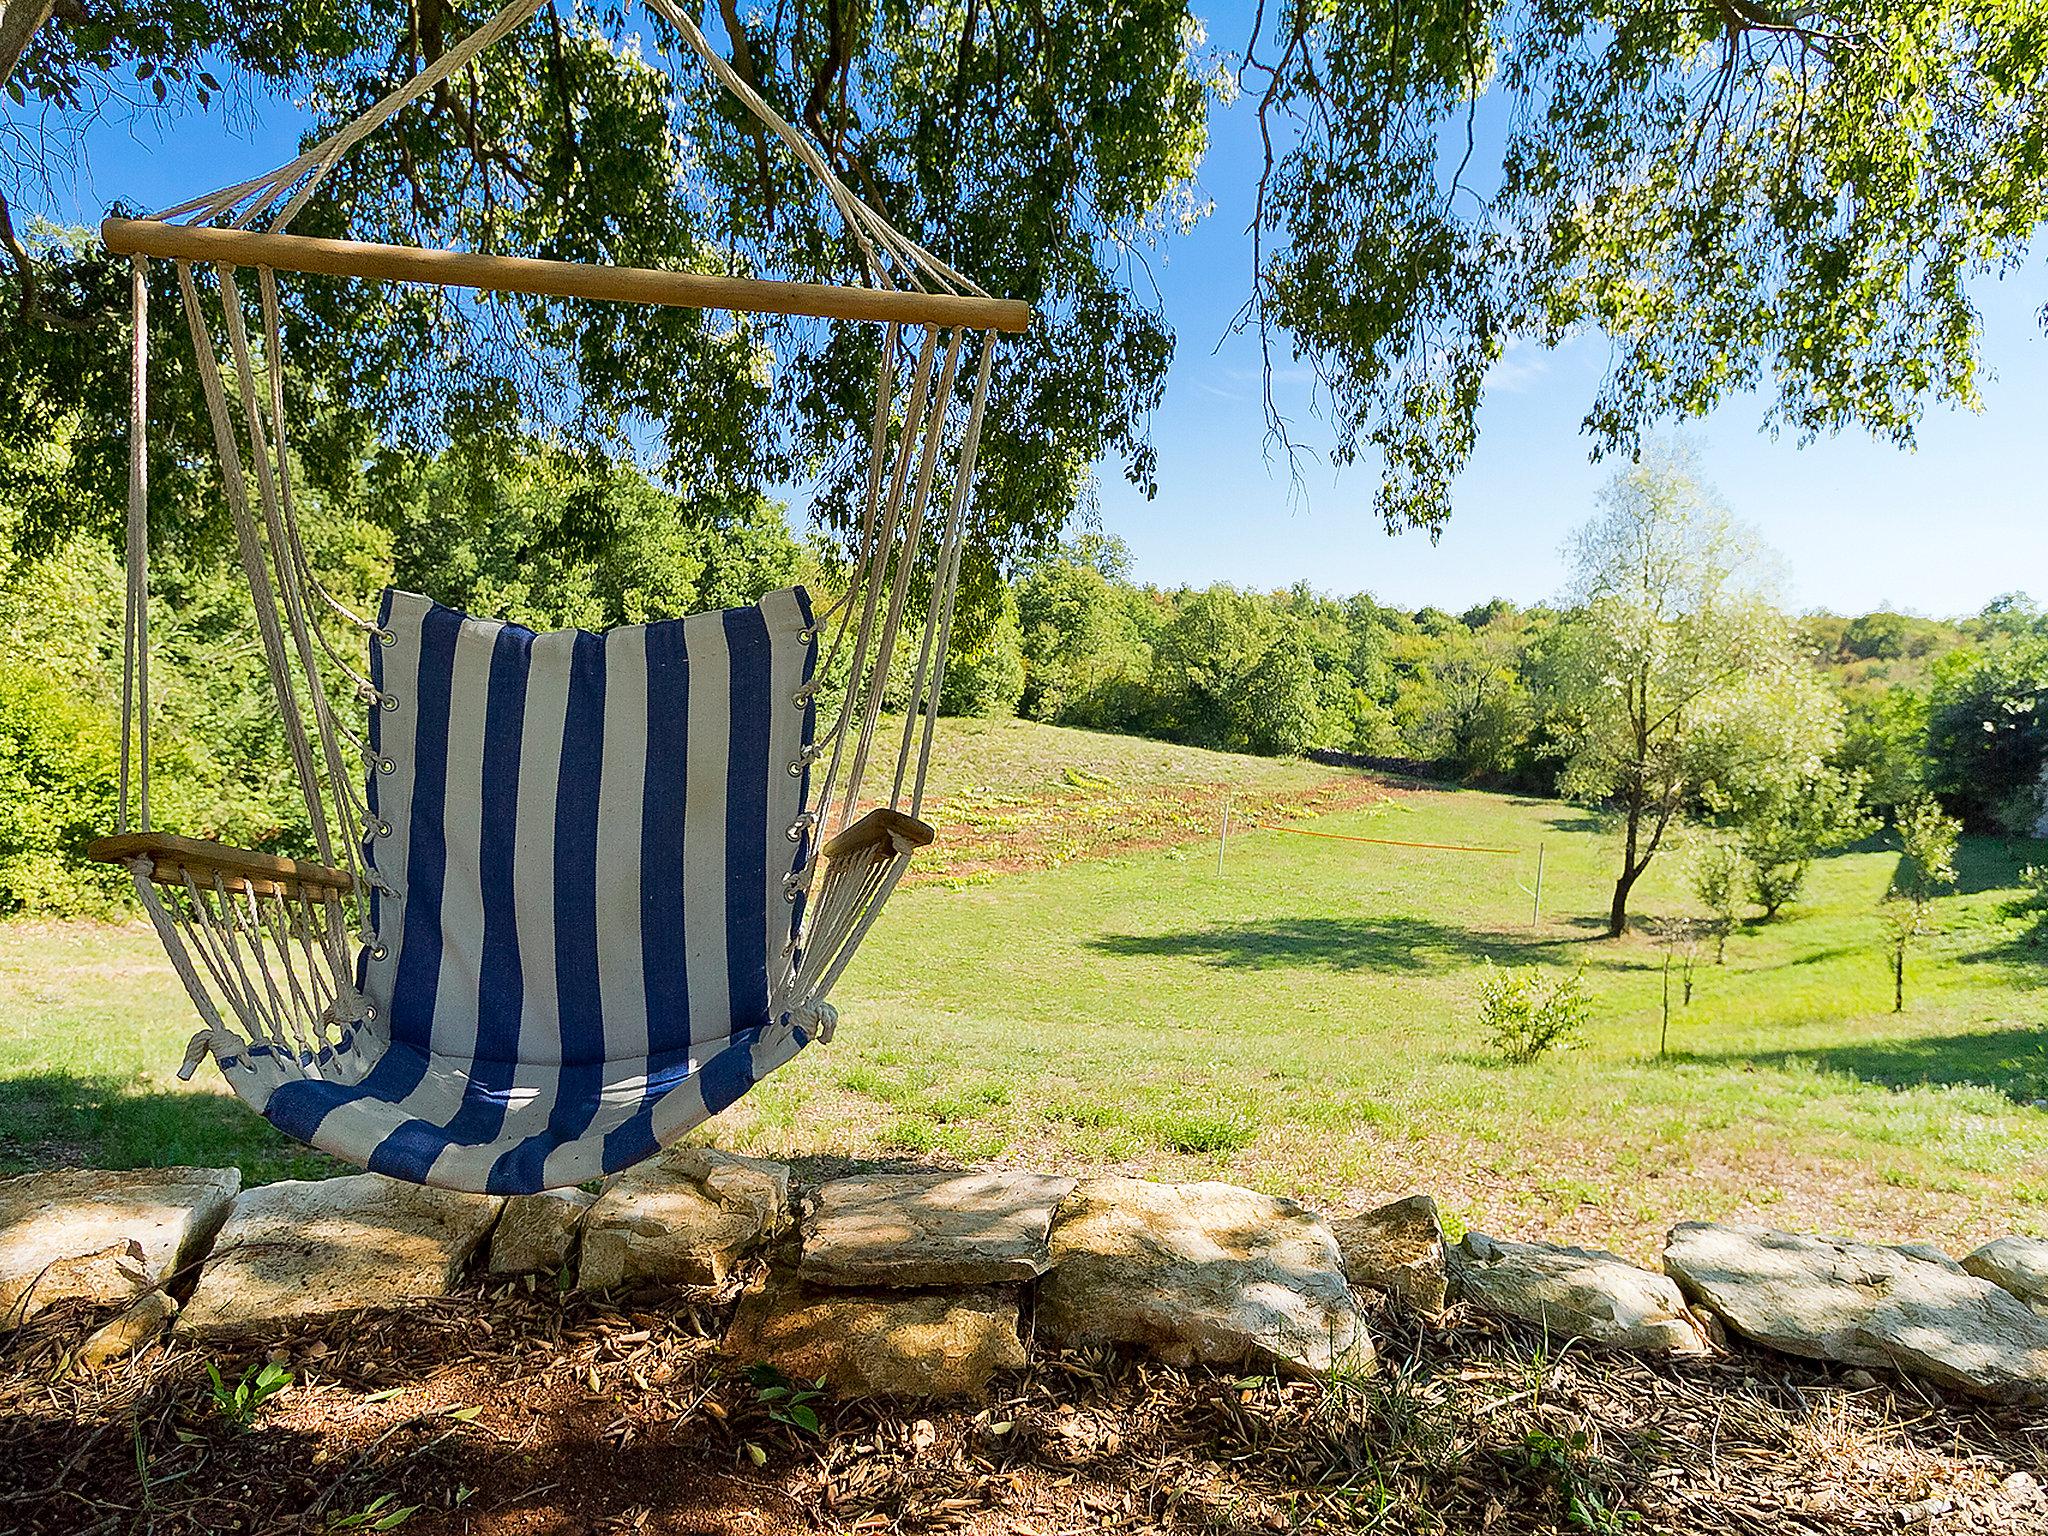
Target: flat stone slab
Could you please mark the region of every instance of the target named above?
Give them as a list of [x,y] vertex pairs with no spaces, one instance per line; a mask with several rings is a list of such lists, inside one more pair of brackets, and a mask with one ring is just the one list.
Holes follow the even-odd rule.
[[1579,1338],[1598,1344],[1648,1353],[1698,1355],[1711,1350],[1708,1335],[1674,1281],[1601,1250],[1497,1240],[1480,1233],[1469,1233],[1455,1251],[1454,1270],[1461,1298],[1488,1311],[1545,1327],[1554,1339]]
[[1350,1217],[1332,1219],[1329,1225],[1342,1253],[1345,1272],[1353,1285],[1389,1291],[1408,1308],[1430,1317],[1444,1310],[1447,1291],[1445,1247],[1437,1206],[1429,1195],[1417,1194]]
[[203,1254],[226,1218],[242,1183],[238,1169],[176,1167],[128,1171],[56,1170],[0,1180],[0,1325],[17,1324],[58,1300],[81,1299],[101,1306],[127,1301]]
[[1664,1265],[1690,1298],[1720,1316],[1737,1334],[1789,1354],[1910,1372],[1983,1397],[2014,1402],[2048,1398],[2048,1322],[2015,1295],[1985,1279],[1884,1247],[1783,1233],[1756,1226],[1683,1223],[1671,1229]]
[[594,1203],[583,1222],[577,1283],[586,1290],[605,1290],[632,1284],[711,1286],[723,1284],[748,1254],[787,1229],[791,1222],[789,1170],[785,1165],[699,1147],[674,1148],[622,1174]]
[[2019,1236],[2009,1236],[1989,1242],[1975,1250],[1961,1262],[1965,1272],[1995,1284],[2027,1303],[2038,1313],[2048,1314],[2048,1240]]
[[1321,1217],[1294,1202],[1219,1183],[1164,1184],[1109,1176],[1082,1181],[1061,1206],[1049,1237],[1053,1267],[1038,1289],[1037,1326],[1058,1343],[1135,1343],[1175,1364],[1257,1362],[1310,1371],[1370,1366],[1374,1350],[1346,1278],[1338,1243]]
[[496,1276],[554,1272],[566,1265],[586,1215],[597,1197],[587,1192],[575,1188],[508,1197],[491,1235],[488,1271]]
[[816,1190],[804,1221],[800,1275],[806,1284],[854,1287],[973,1286],[1032,1280],[1050,1264],[1048,1236],[1055,1209],[1074,1188],[1074,1180],[1031,1173],[993,1171],[953,1175],[944,1173],[856,1176],[829,1181]]
[[936,1291],[885,1290],[871,1291],[808,1287],[791,1276],[775,1276],[748,1288],[722,1346],[729,1355],[750,1362],[767,1362],[794,1378],[825,1381],[841,1394],[934,1397],[978,1393],[997,1371],[1022,1367],[1027,1356],[1019,1334],[1019,1306],[1014,1288],[988,1288]]
[[220,1233],[196,1289],[175,1323],[177,1332],[210,1337],[246,1337],[274,1332],[279,1324],[396,1304],[408,1298],[448,1294],[499,1213],[500,1197],[427,1188],[369,1172],[322,1181],[283,1181],[243,1192]]

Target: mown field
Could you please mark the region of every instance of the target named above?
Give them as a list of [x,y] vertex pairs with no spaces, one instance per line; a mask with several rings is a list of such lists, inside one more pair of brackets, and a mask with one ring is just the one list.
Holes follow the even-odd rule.
[[[2021,863],[2048,860],[2048,846],[1971,841],[1910,974],[1907,1011],[1894,1016],[1877,908],[1896,858],[1876,845],[1823,860],[1788,916],[1735,934],[1724,967],[1703,956],[1660,1056],[1664,947],[1653,932],[1600,939],[1614,840],[1597,816],[1547,800],[1383,784],[1364,775],[1027,725],[964,722],[954,732],[934,804],[949,846],[896,902],[840,990],[841,1032],[706,1130],[720,1145],[798,1157],[995,1162],[1229,1179],[1336,1207],[1420,1188],[1435,1192],[1452,1222],[1517,1235],[1592,1240],[1647,1258],[1672,1219],[1743,1216],[1783,1226],[1967,1245],[1998,1232],[2048,1229],[2048,962],[2000,912]],[[20,924],[0,929],[0,1171],[56,1163],[240,1162],[253,1178],[336,1171],[325,1159],[295,1150],[208,1082],[182,1087],[170,1075],[192,1023],[169,968],[142,927]],[[1473,1016],[1477,982],[1486,962],[1579,969],[1596,1004],[1585,1048],[1517,1068],[1491,1057]],[[1689,910],[1676,861],[1661,861],[1639,887],[1638,912],[1668,919]],[[1292,835],[1279,827],[1514,851],[1470,854]],[[1228,792],[1234,826],[1220,874],[1215,829]],[[1539,846],[1544,869],[1542,912],[1530,921]]]

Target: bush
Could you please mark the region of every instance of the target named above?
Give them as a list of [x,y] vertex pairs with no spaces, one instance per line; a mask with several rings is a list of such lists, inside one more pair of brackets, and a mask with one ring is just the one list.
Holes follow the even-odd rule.
[[2048,947],[2048,867],[2029,865],[2022,872],[2020,881],[2022,894],[2008,901],[2003,908],[2005,915],[2019,919],[2028,925],[2027,937],[2033,944]]
[[26,911],[65,915],[106,912],[118,904],[129,883],[118,867],[86,863],[82,853],[89,840],[114,828],[117,793],[118,726],[92,705],[76,697],[44,669],[25,662],[0,662],[0,912]]
[[1026,670],[1013,599],[1004,591],[1000,611],[984,633],[963,645],[957,631],[941,691],[941,709],[944,714],[1004,719],[1015,715],[1025,686]]
[[1928,782],[1948,811],[1973,829],[1998,833],[2000,807],[2010,796],[2038,785],[2048,764],[2048,712],[2040,704],[2048,689],[2048,634],[2002,641],[1979,653],[1958,653],[1938,667],[1930,707],[1927,752],[1929,761]]
[[1579,1044],[1592,1008],[1578,973],[1550,977],[1538,968],[1501,969],[1488,962],[1481,980],[1479,999],[1480,1021],[1493,1047],[1510,1063],[1525,1063],[1553,1049],[1570,1049]]

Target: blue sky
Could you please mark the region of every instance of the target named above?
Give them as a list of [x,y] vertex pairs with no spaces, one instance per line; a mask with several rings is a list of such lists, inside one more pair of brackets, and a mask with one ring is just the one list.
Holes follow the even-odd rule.
[[[1365,590],[1405,608],[1433,604],[1456,611],[1495,594],[1526,602],[1555,594],[1564,582],[1559,549],[1614,466],[1592,464],[1578,424],[1606,366],[1605,340],[1588,335],[1553,353],[1522,347],[1503,360],[1483,410],[1477,455],[1454,491],[1454,513],[1442,536],[1388,535],[1370,511],[1377,466],[1367,463],[1339,477],[1323,462],[1305,467],[1306,495],[1294,495],[1286,462],[1266,459],[1256,342],[1224,335],[1247,290],[1250,254],[1246,233],[1261,152],[1249,101],[1213,114],[1210,152],[1199,179],[1216,212],[1149,262],[1180,340],[1165,403],[1154,424],[1160,493],[1149,503],[1111,471],[1101,481],[1102,522],[1131,543],[1139,576],[1162,583],[1282,585],[1304,578],[1325,591]],[[1939,615],[1973,612],[1992,596],[2020,587],[2048,600],[2048,344],[2035,317],[2048,298],[2048,270],[2038,253],[2030,266],[1977,295],[1985,322],[1983,412],[1929,411],[1910,454],[1859,434],[1823,440],[1805,448],[1761,434],[1765,403],[1744,398],[1686,429],[1700,449],[1700,465],[1728,502],[1785,557],[1790,603],[1853,612],[1884,605]],[[1289,369],[1276,392],[1298,435],[1321,442],[1305,376]],[[1240,5],[1209,6],[1213,44],[1241,46]]]
[[[1103,526],[1130,542],[1139,579],[1168,584],[1282,586],[1304,578],[1323,591],[1369,590],[1388,603],[1461,609],[1496,594],[1528,603],[1554,594],[1562,584],[1561,542],[1586,516],[1609,467],[1591,464],[1577,424],[1605,365],[1605,343],[1590,335],[1552,353],[1520,347],[1502,363],[1482,416],[1478,454],[1455,488],[1455,513],[1440,539],[1385,533],[1370,511],[1373,465],[1340,476],[1312,461],[1298,491],[1285,461],[1268,455],[1255,341],[1224,334],[1246,290],[1250,248],[1246,234],[1259,148],[1248,104],[1217,110],[1200,185],[1216,211],[1193,232],[1147,258],[1180,342],[1165,401],[1153,422],[1161,489],[1149,502],[1108,468],[1098,498]],[[1884,604],[1932,614],[1963,614],[2016,587],[2048,599],[2048,498],[2042,491],[2048,440],[2048,345],[2034,316],[2048,298],[2048,270],[2038,258],[2021,273],[1981,289],[1987,370],[1982,413],[1930,411],[1911,454],[1855,434],[1802,447],[1762,435],[1763,402],[1744,398],[1690,428],[1704,468],[1726,499],[1784,555],[1792,604],[1854,612]],[[152,208],[264,169],[295,152],[298,118],[284,103],[256,104],[253,121],[224,122],[218,111],[183,121],[174,135],[103,124],[87,138],[80,179],[52,207],[57,216],[89,223],[117,198]],[[1301,371],[1287,367],[1276,390],[1300,438],[1325,442]],[[1212,40],[1240,43],[1238,7],[1223,5]]]

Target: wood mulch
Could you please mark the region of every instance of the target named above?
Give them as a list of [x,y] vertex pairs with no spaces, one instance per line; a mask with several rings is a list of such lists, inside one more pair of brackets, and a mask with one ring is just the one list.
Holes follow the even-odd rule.
[[[0,1529],[16,1536],[405,1530],[416,1533],[704,1533],[946,1531],[985,1533],[1357,1531],[2038,1534],[2048,1528],[2048,1413],[1993,1409],[1919,1388],[1740,1351],[1710,1362],[1666,1363],[1564,1347],[1462,1311],[1432,1326],[1384,1309],[1373,1317],[1382,1363],[1359,1379],[1305,1381],[1170,1367],[1114,1352],[1046,1352],[969,1405],[818,1401],[819,1431],[793,1425],[787,1397],[716,1351],[725,1306],[649,1298],[618,1305],[518,1284],[279,1334],[266,1351],[215,1354],[185,1343],[155,1344],[126,1365],[91,1373],[68,1365],[94,1318],[58,1307],[0,1340]],[[209,1360],[230,1386],[268,1357],[292,1370],[293,1384],[239,1427],[215,1405]]]

